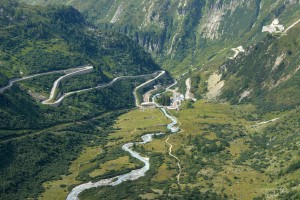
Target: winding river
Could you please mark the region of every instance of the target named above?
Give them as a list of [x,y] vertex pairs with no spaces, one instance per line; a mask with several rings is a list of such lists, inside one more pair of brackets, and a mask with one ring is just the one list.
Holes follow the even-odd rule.
[[[144,167],[140,168],[141,169],[132,170],[131,172],[121,175],[107,179],[103,179],[97,182],[90,182],[79,185],[72,190],[69,194],[66,199],[69,200],[79,200],[79,194],[86,190],[103,186],[115,186],[120,184],[126,181],[133,180],[135,180],[146,175],[145,174],[150,168],[150,164],[149,159],[150,158],[141,156],[138,152],[133,151],[131,148],[134,144],[145,144],[150,142],[153,140],[153,136],[158,135],[162,135],[165,133],[157,133],[155,134],[148,134],[141,137],[142,141],[142,142],[131,143],[127,143],[122,146],[122,149],[127,152],[133,157],[139,160],[144,163]],[[176,118],[170,115],[165,109],[166,108],[160,107],[161,111],[163,112],[165,116],[171,120],[171,123],[168,124],[167,127],[172,133],[177,133],[179,129],[180,128],[176,126],[178,122]]]

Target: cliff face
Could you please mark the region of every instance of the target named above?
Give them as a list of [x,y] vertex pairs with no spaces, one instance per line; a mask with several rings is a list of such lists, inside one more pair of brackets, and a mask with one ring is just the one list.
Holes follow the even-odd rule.
[[[255,1],[221,1],[177,0],[173,1],[167,0],[135,1],[133,0],[129,1],[114,1],[99,3],[99,5],[110,4],[106,10],[95,22],[108,28],[116,29],[129,35],[142,46],[164,64],[168,61],[174,60],[178,63],[188,59],[188,63],[192,64],[194,57],[200,54],[197,51],[204,49],[207,45],[205,44],[220,40],[229,39],[238,34],[241,34],[241,29],[245,32],[249,31],[254,22],[258,12],[259,2]],[[238,24],[241,18],[236,16],[243,12],[248,13],[242,28],[235,29],[233,27]]]
[[89,20],[94,23],[105,29],[116,30],[127,34],[142,46],[149,52],[166,68],[172,71],[180,71],[190,65],[198,67],[206,61],[217,55],[222,49],[235,47],[240,45],[245,46],[251,44],[264,35],[261,32],[263,26],[270,24],[275,18],[279,18],[280,22],[284,25],[288,24],[295,18],[300,6],[299,0],[278,0],[274,1],[266,0],[146,0],[139,1],[135,0],[91,0],[83,2],[79,0],[74,0],[62,2],[57,0],[22,0],[28,3],[41,4],[40,5],[60,3],[71,4],[87,15]]

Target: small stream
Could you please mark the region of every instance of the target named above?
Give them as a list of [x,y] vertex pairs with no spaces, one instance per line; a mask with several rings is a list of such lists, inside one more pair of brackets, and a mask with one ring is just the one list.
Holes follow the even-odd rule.
[[[79,185],[74,188],[73,189],[69,194],[66,199],[69,200],[79,200],[79,194],[86,190],[103,186],[115,186],[120,184],[126,181],[133,180],[135,180],[146,175],[145,174],[150,168],[150,164],[149,159],[150,158],[141,156],[138,152],[133,151],[131,148],[134,144],[135,143],[127,143],[122,146],[123,150],[129,153],[133,157],[139,160],[144,163],[144,167],[137,169],[125,174],[110,178],[106,179],[103,179],[97,182],[90,182]],[[177,122],[176,118],[170,115],[165,109],[166,108],[160,107],[161,110],[167,118],[169,118],[172,122],[167,125],[167,129],[168,129],[173,133],[177,133],[179,129],[180,128],[176,126],[178,122]],[[153,136],[162,135],[165,133],[159,133],[155,134],[149,134],[141,136],[142,142],[136,142],[137,145],[144,144],[151,142],[153,140]]]

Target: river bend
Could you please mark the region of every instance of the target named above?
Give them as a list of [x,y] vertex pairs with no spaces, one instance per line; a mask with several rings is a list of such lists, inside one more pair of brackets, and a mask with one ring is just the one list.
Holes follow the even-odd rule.
[[[144,163],[143,167],[139,169],[133,170],[131,172],[121,175],[107,179],[103,179],[97,182],[90,182],[79,185],[75,187],[67,197],[66,200],[79,200],[79,194],[86,190],[103,186],[115,186],[120,184],[126,181],[133,180],[135,180],[141,177],[145,176],[145,174],[150,168],[150,161],[149,163],[150,158],[141,156],[138,152],[133,151],[131,148],[134,144],[145,144],[150,142],[153,140],[153,136],[157,135],[161,135],[165,133],[159,133],[155,134],[149,134],[141,136],[142,142],[128,143],[124,144],[122,147],[123,150],[127,152],[133,157],[139,160]],[[165,116],[171,120],[172,122],[167,125],[167,128],[173,133],[174,133],[178,132],[179,128],[176,126],[178,122],[177,122],[176,118],[170,115],[165,109],[166,108],[161,107],[160,110],[161,109]]]

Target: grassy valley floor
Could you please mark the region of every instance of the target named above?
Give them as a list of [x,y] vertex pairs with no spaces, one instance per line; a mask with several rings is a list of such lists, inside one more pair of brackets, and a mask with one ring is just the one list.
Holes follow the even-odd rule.
[[[39,199],[50,200],[57,199],[57,200],[66,198],[67,194],[72,187],[81,183],[87,182],[93,179],[98,180],[105,177],[111,177],[117,174],[122,174],[123,172],[141,167],[141,163],[137,163],[137,161],[133,159],[123,152],[121,148],[123,144],[132,141],[139,141],[141,136],[149,132],[166,132],[166,124],[169,123],[168,119],[158,110],[134,110],[130,112],[120,116],[113,128],[115,131],[108,136],[107,141],[107,145],[101,145],[99,146],[95,145],[87,146],[83,149],[78,158],[73,161],[69,167],[67,175],[61,175],[59,180],[48,181],[43,184],[45,190],[39,197]],[[150,147],[152,151],[165,152],[164,148],[163,141],[154,141],[158,144],[154,148]],[[162,180],[167,178],[166,175],[171,174],[162,166],[163,171],[154,179]],[[150,151],[149,146],[145,146],[146,152]]]
[[[180,111],[172,111],[173,115],[179,120],[182,131],[171,136],[168,142],[173,145],[172,153],[179,158],[182,169],[182,173],[180,177],[180,185],[177,184],[176,177],[178,173],[177,161],[168,155],[169,146],[165,142],[167,135],[160,137],[145,145],[133,147],[135,150],[151,158],[151,168],[145,177],[132,182],[125,182],[115,187],[104,187],[86,191],[81,195],[81,199],[104,199],[106,194],[113,193],[112,198],[122,198],[131,199],[135,198],[150,199],[182,199],[186,195],[198,195],[199,199],[212,198],[245,199],[276,198],[281,199],[287,195],[293,195],[285,191],[299,191],[299,167],[297,163],[299,156],[298,144],[291,143],[289,147],[281,146],[288,137],[294,137],[298,139],[299,135],[292,134],[299,132],[299,109],[284,112],[270,113],[258,116],[256,107],[252,105],[235,105],[211,103],[200,101],[193,104],[184,105]],[[158,109],[154,110],[134,110],[119,117],[114,127],[118,130],[110,134],[108,140],[107,151],[116,148],[120,149],[122,144],[131,141],[138,141],[140,136],[148,133],[165,132],[165,125],[169,122]],[[124,156],[106,161],[88,175],[93,176],[99,175],[103,178],[113,170],[119,171],[128,170],[140,166],[130,164],[135,160]],[[277,133],[286,129],[285,134]]]

